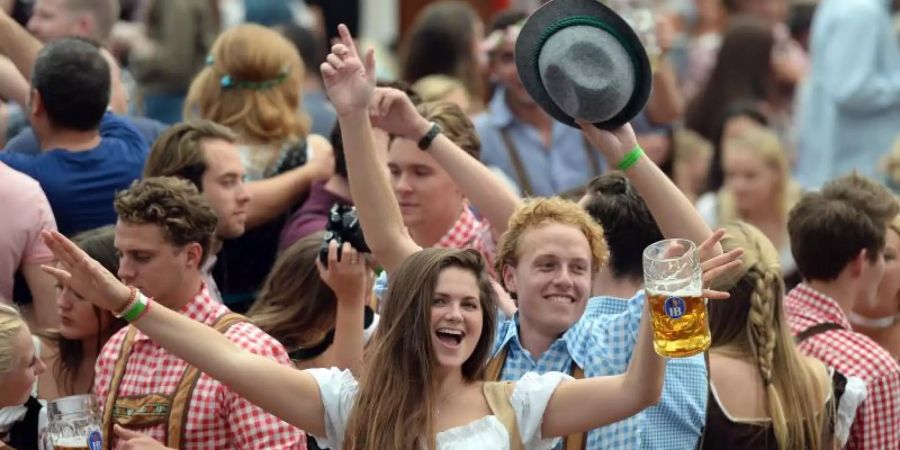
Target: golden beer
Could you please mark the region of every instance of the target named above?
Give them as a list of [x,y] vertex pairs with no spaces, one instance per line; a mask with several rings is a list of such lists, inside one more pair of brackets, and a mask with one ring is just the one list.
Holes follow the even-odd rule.
[[53,446],[53,450],[91,450],[87,443],[87,438],[79,438],[67,437],[65,438],[60,438],[54,441]]
[[711,339],[709,328],[706,301],[703,297],[695,295],[682,295],[662,293],[656,293],[648,291],[648,299],[653,328],[654,340],[654,349],[659,355],[667,357],[688,357],[705,351],[710,347]]

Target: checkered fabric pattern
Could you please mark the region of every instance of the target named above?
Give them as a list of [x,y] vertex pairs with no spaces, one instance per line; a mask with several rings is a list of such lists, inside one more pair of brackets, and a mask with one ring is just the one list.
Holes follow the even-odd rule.
[[[502,380],[517,380],[529,372],[543,373],[553,371],[569,373],[573,359],[577,365],[583,369],[586,377],[593,377],[620,374],[626,369],[636,342],[644,296],[640,293],[633,299],[628,301],[626,310],[617,315],[601,314],[597,303],[559,339],[536,361],[522,345],[518,335],[518,315],[500,322],[494,350],[495,356],[505,345],[508,349],[507,359],[501,374]],[[614,449],[631,450],[640,448],[639,430],[642,419],[640,414],[619,422],[589,432],[586,445],[587,450]]]
[[[695,448],[705,425],[707,401],[709,392],[708,385],[707,368],[702,354],[686,358],[670,358],[667,362],[662,395],[659,404],[647,408],[638,415],[639,421],[638,435],[641,450],[682,450]],[[641,291],[630,299],[601,296],[590,299],[584,317],[594,318],[613,329],[636,332],[646,299],[644,293]],[[625,371],[636,341],[636,334],[630,339],[611,342],[616,348],[616,361],[626,361],[625,365],[618,367],[616,373],[621,373]],[[627,351],[628,355],[622,355]]]
[[[223,384],[203,374],[199,379],[193,392],[181,449],[306,449],[306,437],[303,432],[261,409],[233,392]],[[173,394],[188,364],[165,350],[138,331],[119,391],[119,396],[140,396],[154,393],[166,395]],[[232,342],[245,350],[271,359],[285,365],[291,365],[287,353],[277,341],[250,323],[240,323],[232,326],[225,335]],[[96,365],[95,393],[102,409],[105,401],[127,327],[114,335],[104,347]],[[205,285],[196,297],[179,312],[183,315],[206,325],[212,325],[217,318],[229,312],[227,308],[211,299]],[[142,431],[160,442],[166,443],[165,425],[158,425]],[[111,448],[117,448],[115,438]]]
[[[472,213],[471,206],[466,205],[456,222],[433,247],[440,248],[455,248],[464,249],[471,248],[477,250],[486,260],[488,271],[493,272],[492,260],[496,249],[496,244],[490,224],[485,220],[480,220]],[[383,272],[376,278],[373,289],[375,296],[379,301],[383,299],[387,291],[388,283],[387,273]]]
[[438,248],[453,248],[466,249],[471,248],[480,252],[486,258],[489,268],[492,262],[496,246],[489,223],[485,220],[479,220],[473,213],[470,206],[467,204],[457,220],[454,224],[434,246]]
[[836,301],[805,284],[800,284],[786,295],[786,308],[792,333],[796,335],[814,325],[829,322],[839,324],[843,329],[833,330],[818,334],[807,339],[798,347],[802,353],[816,358],[847,376],[860,377],[867,385],[868,397],[857,410],[856,416],[851,428],[847,449],[875,450],[900,449],[900,367],[890,354],[866,336],[852,331],[850,323]]

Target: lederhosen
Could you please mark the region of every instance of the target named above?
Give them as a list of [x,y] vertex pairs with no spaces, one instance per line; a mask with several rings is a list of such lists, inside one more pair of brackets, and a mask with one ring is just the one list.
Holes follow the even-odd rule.
[[[501,381],[500,376],[508,355],[508,346],[504,346],[498,355],[490,360],[486,369],[486,379],[488,382],[495,381]],[[577,433],[563,438],[563,449],[568,450],[584,450],[586,445],[586,433]],[[573,361],[570,368],[570,375],[576,379],[584,379],[584,371]],[[509,425],[504,424],[509,431]],[[490,404],[491,399],[488,398]],[[521,437],[518,441],[521,442]]]
[[[113,435],[113,425],[117,424],[123,427],[133,429],[147,428],[162,424],[166,425],[166,446],[176,449],[181,447],[184,432],[193,391],[202,373],[196,367],[188,365],[184,372],[176,390],[171,394],[152,394],[136,396],[118,396],[118,391],[126,369],[127,361],[131,354],[137,330],[134,326],[130,326],[125,336],[111,380],[103,413],[103,429],[107,432],[102,450],[109,450]],[[245,317],[235,313],[226,313],[217,319],[211,327],[224,334],[233,325],[250,321]]]
[[[509,158],[512,164],[522,191],[522,197],[529,197],[533,196],[533,190],[527,172],[521,159],[518,150],[513,141],[507,128],[502,128],[499,131]],[[591,165],[593,176],[600,175],[601,169],[596,149],[595,151],[586,139],[582,139],[583,143],[583,149],[587,158]],[[561,198],[579,198],[583,195],[586,186],[582,185],[558,194]]]

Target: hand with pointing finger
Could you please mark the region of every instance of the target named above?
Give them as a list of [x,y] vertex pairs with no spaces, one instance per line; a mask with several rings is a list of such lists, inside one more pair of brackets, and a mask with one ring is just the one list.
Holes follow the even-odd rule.
[[332,46],[331,51],[327,56],[325,62],[320,65],[320,69],[327,94],[339,117],[343,117],[354,113],[366,111],[369,105],[375,85],[375,66],[374,51],[371,49],[366,52],[364,60],[359,53],[348,28],[342,24],[338,27],[341,42]]

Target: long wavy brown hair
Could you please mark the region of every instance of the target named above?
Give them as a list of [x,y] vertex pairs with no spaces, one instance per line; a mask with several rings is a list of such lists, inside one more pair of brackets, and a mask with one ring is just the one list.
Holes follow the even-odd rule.
[[335,294],[321,279],[315,264],[323,239],[323,233],[317,233],[298,241],[287,249],[279,256],[264,283],[255,303],[248,312],[248,317],[261,329],[272,336],[290,350],[316,345],[334,325],[337,301]]
[[410,256],[391,277],[380,322],[366,358],[367,366],[361,377],[358,397],[349,419],[345,437],[344,450],[405,450],[422,448],[435,449],[434,409],[436,398],[434,350],[432,346],[430,312],[439,275],[446,268],[455,267],[471,271],[478,280],[483,321],[481,335],[472,354],[461,366],[463,378],[468,382],[482,381],[486,363],[491,353],[496,325],[497,298],[491,284],[484,260],[476,250],[443,249],[429,248]]

